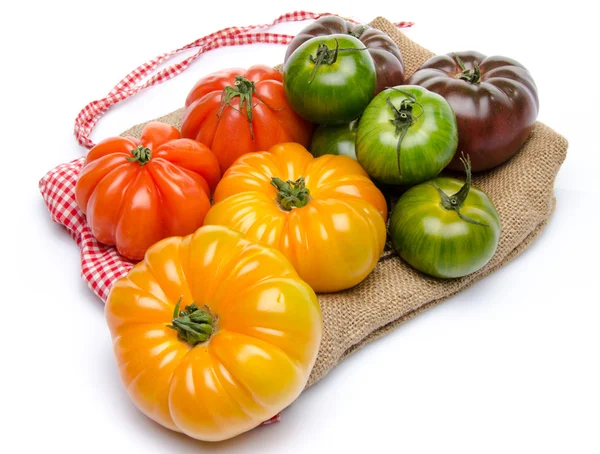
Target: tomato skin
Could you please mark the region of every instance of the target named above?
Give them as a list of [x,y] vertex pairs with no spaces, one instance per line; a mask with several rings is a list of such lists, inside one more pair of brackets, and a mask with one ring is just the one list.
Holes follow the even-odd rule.
[[337,16],[332,15],[321,17],[307,26],[298,33],[288,46],[284,60],[284,64],[299,46],[311,38],[336,34],[352,35],[358,38],[364,45],[373,59],[375,65],[377,81],[375,95],[386,88],[392,86],[404,84],[404,67],[401,52],[393,40],[385,33],[375,28],[361,24],[356,24]]
[[[278,145],[265,152],[249,154],[239,158],[228,170],[215,191],[214,204],[205,219],[205,225],[223,225],[243,232],[251,239],[278,249],[291,261],[299,275],[317,292],[335,292],[357,285],[374,269],[384,248],[386,238],[385,223],[387,216],[387,205],[384,197],[357,162],[345,156],[326,155],[315,159],[301,144],[287,143]],[[311,197],[305,206],[284,210],[277,200],[278,191],[271,183],[273,177],[294,181],[303,176]]]
[[[102,141],[89,151],[76,184],[75,193],[78,206],[87,217],[87,222],[95,238],[104,244],[115,245],[120,254],[131,260],[140,260],[149,246],[167,236],[189,234],[202,225],[206,213],[210,207],[210,196],[221,176],[217,159],[207,147],[195,141],[181,138],[179,131],[172,126],[158,122],[151,122],[144,128],[140,139],[129,137],[113,137]],[[150,151],[151,156],[147,163],[130,162],[137,147],[144,147]]]
[[356,160],[355,144],[356,140],[356,133],[359,121],[355,120],[348,124],[338,125],[320,125],[315,131],[313,135],[310,150],[313,156],[317,157],[328,154],[347,156]]
[[[218,441],[233,437],[258,425],[275,415],[296,399],[305,386],[317,356],[322,334],[322,318],[316,295],[299,277],[288,260],[278,251],[250,241],[238,232],[219,226],[200,227],[192,236],[166,238],[149,248],[143,261],[113,285],[106,304],[105,313],[123,386],[136,406],[151,419],[168,428],[205,441]],[[194,346],[179,337],[177,331],[171,328],[175,306],[181,297],[181,308],[194,302],[199,306],[207,305],[213,316],[215,330],[209,339]]]
[[472,185],[469,193],[460,210],[461,214],[486,226],[470,223],[460,218],[457,212],[443,208],[439,193],[432,183],[436,184],[448,195],[456,194],[463,185],[462,181],[452,178],[441,177],[428,182],[412,187],[401,196],[392,211],[389,228],[391,237],[395,250],[409,265],[426,274],[440,278],[455,278],[471,274],[485,265],[492,257],[497,247],[501,230],[500,218],[492,202],[484,192]]
[[[458,140],[456,120],[451,107],[444,98],[421,87],[415,86],[399,86],[384,90],[374,98],[364,112],[358,127],[356,143],[356,152],[358,160],[372,178],[384,184],[416,184],[437,176],[452,159],[456,151]],[[414,96],[418,105],[413,106],[413,112],[416,118],[415,122],[410,126],[401,142],[400,157],[400,170],[398,166],[398,152],[397,147],[401,136],[392,122],[395,116],[387,102],[388,98],[397,109],[403,100],[410,99],[405,93]]]
[[[246,70],[242,68],[231,68],[213,73],[200,79],[187,96],[182,124],[182,136],[196,140],[208,146],[218,158],[222,174],[235,159],[243,154],[267,149],[278,143],[292,141],[308,146],[312,135],[313,125],[300,117],[294,112],[286,98],[283,86],[281,73],[273,68],[263,65],[255,65]],[[254,83],[255,91],[252,95],[252,131],[245,107],[240,110],[240,97],[234,97],[228,106],[222,107],[222,92],[229,87],[236,87],[236,76],[242,76],[249,81]]]
[[[536,85],[530,73],[523,65],[507,57],[493,56],[488,57],[475,51],[468,51],[436,56],[429,60],[411,76],[408,83],[422,86],[441,95],[448,100],[456,115],[459,134],[458,149],[470,156],[473,171],[485,171],[502,164],[519,151],[529,136],[537,118],[539,103]],[[458,59],[462,62],[468,71],[472,71],[477,63],[481,74],[479,82],[472,83],[459,77],[462,72]],[[457,156],[447,167],[456,170],[463,169],[459,160]]]
[[[286,95],[295,111],[304,118],[312,122],[322,124],[341,124],[350,122],[359,116],[373,97],[376,83],[376,75],[373,60],[365,48],[359,40],[349,35],[338,34],[310,39],[301,45],[290,57],[284,65],[284,86]],[[315,58],[320,44],[325,44],[330,51],[336,48],[336,40],[340,50],[335,61],[330,64],[321,64],[314,73],[315,65],[310,59]]]

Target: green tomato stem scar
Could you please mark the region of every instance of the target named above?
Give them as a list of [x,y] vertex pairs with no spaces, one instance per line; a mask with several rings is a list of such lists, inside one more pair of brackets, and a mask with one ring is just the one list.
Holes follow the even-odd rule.
[[486,227],[489,227],[489,225],[472,219],[464,215],[460,211],[460,209],[467,197],[469,193],[471,185],[471,164],[469,155],[465,158],[463,153],[460,159],[465,167],[466,176],[466,180],[464,184],[458,192],[451,196],[448,196],[435,182],[431,182],[431,185],[434,186],[440,195],[441,199],[441,204],[444,209],[454,211],[458,214],[459,218],[466,222]]
[[210,338],[214,330],[214,324],[215,318],[207,307],[204,309],[199,308],[196,303],[186,306],[184,310],[180,311],[180,305],[183,295],[178,301],[175,307],[172,323],[166,326],[177,331],[179,339],[186,342],[192,346],[205,342]]
[[303,176],[294,181],[289,180],[285,182],[277,177],[272,177],[271,184],[278,190],[276,199],[282,209],[290,211],[294,208],[300,208],[305,206],[309,202],[310,194],[309,189],[305,187],[305,180]]
[[[255,96],[268,107],[271,108],[261,97],[256,90],[255,83],[238,74],[235,78],[234,86],[229,86],[224,88],[221,94],[220,109],[217,115],[219,119],[224,110],[228,106],[240,113],[243,109],[247,117],[249,124],[250,132],[252,140],[254,140],[253,127],[253,108],[257,106],[252,104],[252,98]],[[231,101],[236,97],[240,97],[239,104],[239,109],[237,109],[231,105]],[[280,109],[272,109],[275,110],[282,110]]]
[[125,158],[128,162],[138,162],[142,166],[151,160],[152,153],[150,149],[140,144],[135,149],[131,150],[132,157]]
[[336,62],[340,51],[360,51],[367,50],[367,48],[339,48],[339,42],[335,37],[335,49],[330,49],[325,42],[319,42],[315,56],[309,55],[309,61],[315,65],[311,74],[308,84],[312,82],[318,70],[323,64],[330,65]]
[[454,77],[466,81],[472,84],[477,84],[480,82],[481,76],[480,68],[477,62],[473,63],[474,69],[470,70],[466,68],[462,60],[454,52],[453,55],[462,72]]
[[[386,98],[386,103],[394,115],[394,119],[389,120],[395,127],[395,132],[396,136],[399,136],[397,144],[397,164],[399,175],[402,176],[401,161],[401,145],[403,140],[409,129],[423,113],[423,108],[414,95],[399,89],[393,87],[390,89],[400,92],[407,97],[401,101],[400,106],[396,108],[389,97]],[[416,104],[421,107],[421,112],[417,117],[413,113],[413,108]]]

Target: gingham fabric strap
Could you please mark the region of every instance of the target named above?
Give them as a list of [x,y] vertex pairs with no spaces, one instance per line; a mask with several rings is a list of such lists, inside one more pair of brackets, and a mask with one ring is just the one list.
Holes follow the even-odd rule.
[[[287,45],[295,37],[291,35],[258,31],[281,23],[317,19],[332,13],[315,13],[303,11],[296,11],[282,15],[269,24],[255,25],[240,27],[230,27],[208,35],[178,49],[162,54],[138,67],[119,82],[104,98],[91,102],[80,111],[75,120],[74,133],[78,143],[87,148],[92,148],[95,144],[90,138],[91,132],[102,115],[112,106],[134,95],[145,88],[159,84],[174,77],[187,69],[192,62],[205,52],[222,47],[235,46],[256,43],[270,43]],[[199,48],[196,53],[176,63],[157,72],[142,83],[143,78],[151,75],[159,65],[172,58],[182,52],[194,48]],[[414,24],[410,22],[399,22],[394,25],[401,27],[409,27]],[[353,22],[359,22],[352,19],[347,19]]]

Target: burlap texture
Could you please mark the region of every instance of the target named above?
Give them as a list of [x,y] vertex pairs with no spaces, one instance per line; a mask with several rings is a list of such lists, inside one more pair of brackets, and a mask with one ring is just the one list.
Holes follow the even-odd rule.
[[[373,272],[359,285],[352,289],[334,294],[319,295],[324,321],[324,335],[317,360],[309,380],[308,387],[320,380],[340,361],[354,351],[429,308],[444,301],[502,266],[521,253],[537,236],[549,220],[555,205],[553,190],[555,177],[566,156],[567,140],[543,124],[538,122],[535,126],[532,134],[519,153],[504,165],[487,173],[474,176],[473,183],[486,192],[493,201],[500,215],[502,228],[498,249],[490,262],[477,272],[461,279],[443,280],[428,277],[412,269],[393,254],[385,253]],[[397,44],[402,52],[407,78],[433,54],[409,39],[390,22],[379,16],[370,25],[387,33]],[[183,109],[179,109],[158,119],[180,128]],[[122,134],[139,137],[145,123],[133,127]]]

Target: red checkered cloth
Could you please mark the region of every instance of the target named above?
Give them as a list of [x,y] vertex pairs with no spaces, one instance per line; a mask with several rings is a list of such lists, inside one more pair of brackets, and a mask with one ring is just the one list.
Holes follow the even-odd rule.
[[84,215],[77,205],[75,195],[75,187],[77,179],[85,158],[81,157],[69,163],[62,164],[47,173],[39,182],[39,188],[51,215],[53,221],[65,226],[69,234],[77,243],[81,251],[81,263],[82,275],[89,286],[102,300],[106,301],[112,283],[127,273],[134,264],[120,255],[114,247],[101,244],[93,236]]
[[[89,137],[95,125],[100,118],[111,106],[132,96],[150,86],[159,84],[174,77],[182,72],[197,58],[205,52],[222,47],[261,43],[288,44],[295,36],[257,31],[280,23],[316,19],[329,13],[314,13],[302,11],[298,11],[282,15],[269,24],[227,28],[206,36],[178,49],[163,54],[137,68],[120,81],[104,98],[92,102],[84,107],[75,120],[74,134],[78,142],[86,148],[92,148],[95,144]],[[63,225],[81,249],[81,268],[83,278],[98,297],[105,301],[113,283],[128,272],[134,264],[120,255],[114,247],[101,244],[93,236],[83,214],[76,203],[75,192],[76,182],[85,158],[81,157],[66,164],[62,164],[48,172],[39,182],[39,188],[51,215],[53,221]],[[158,66],[181,52],[194,48],[199,48],[195,54],[152,75]],[[262,424],[271,424],[280,421],[280,413]],[[398,22],[397,27],[411,27],[411,22]],[[145,82],[141,82],[146,76],[150,76]]]

